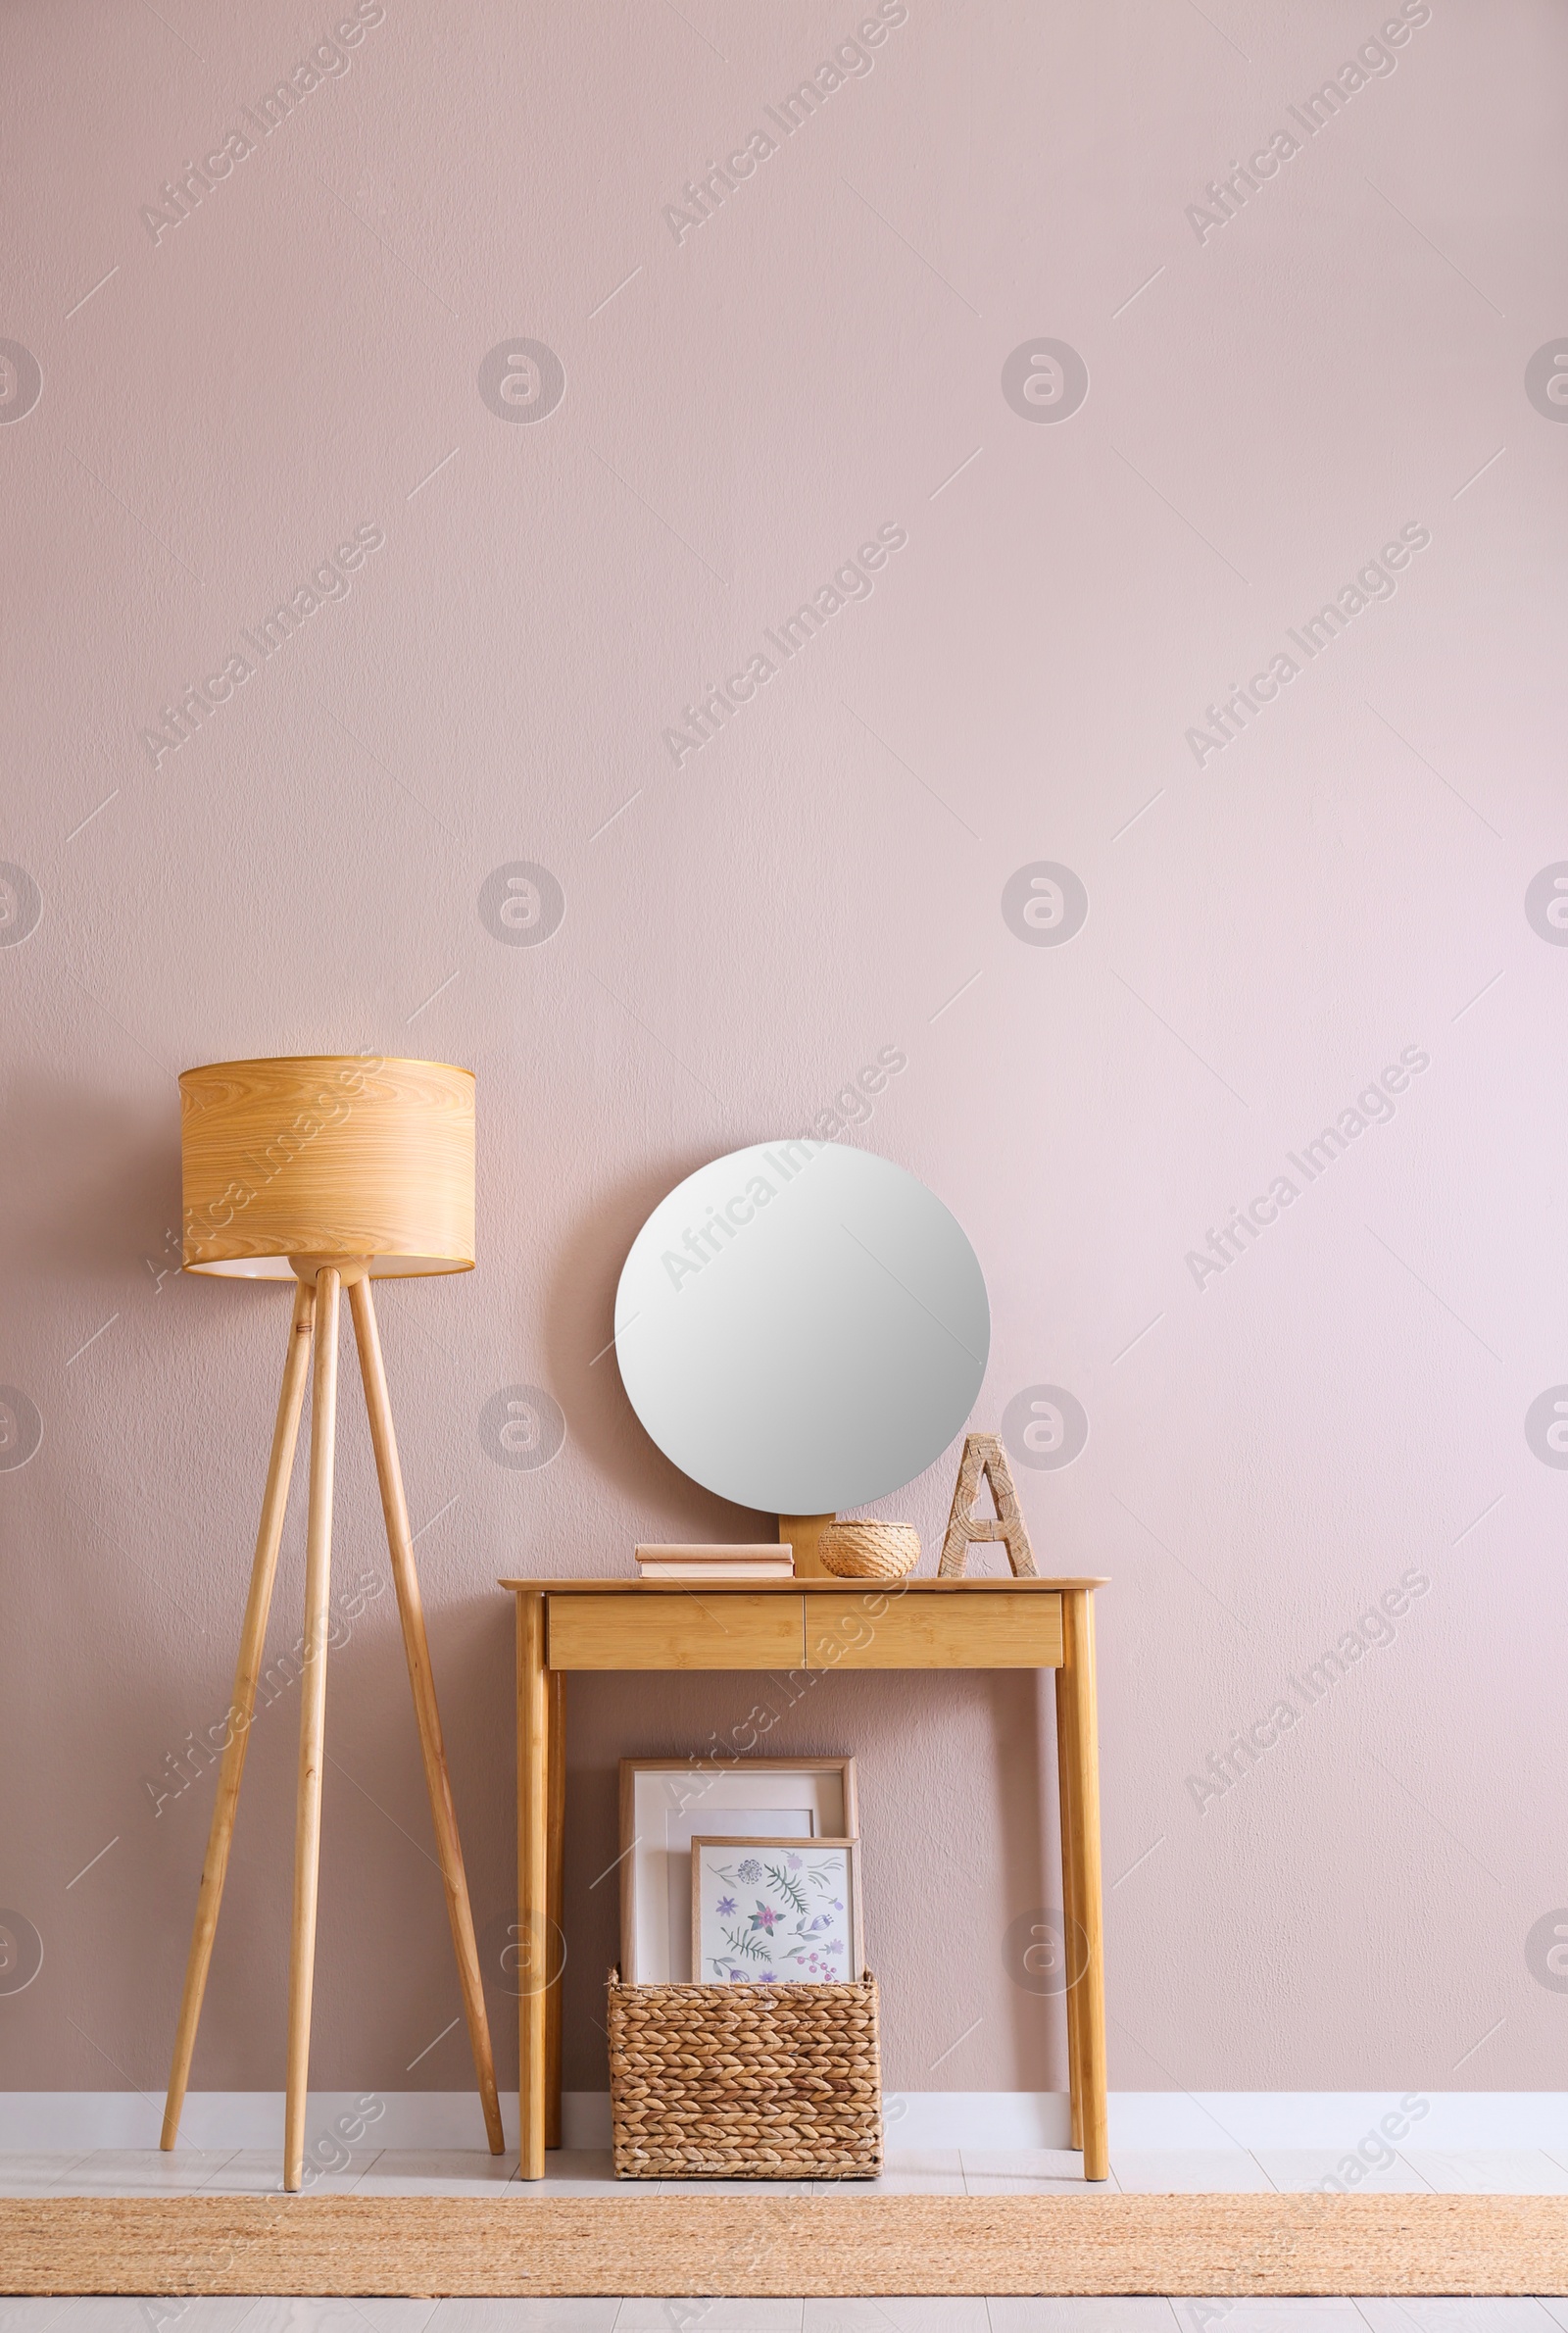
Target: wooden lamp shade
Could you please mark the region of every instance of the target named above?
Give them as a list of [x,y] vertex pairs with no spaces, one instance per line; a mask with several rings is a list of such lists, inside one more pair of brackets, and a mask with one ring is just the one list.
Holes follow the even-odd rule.
[[190,1069],[180,1075],[184,1269],[217,1275],[287,1280],[295,1275],[291,1258],[310,1264],[367,1258],[372,1278],[468,1270],[474,1264],[474,1080],[471,1072],[445,1064],[359,1055],[226,1062]]

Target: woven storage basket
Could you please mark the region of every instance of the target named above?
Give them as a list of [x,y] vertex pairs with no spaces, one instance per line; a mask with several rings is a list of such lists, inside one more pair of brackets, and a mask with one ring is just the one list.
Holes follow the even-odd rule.
[[882,2168],[883,2147],[877,1990],[874,1978],[835,1985],[624,1985],[613,1971],[607,1985],[614,2171],[618,2177],[706,2177],[798,2179],[875,2176]]

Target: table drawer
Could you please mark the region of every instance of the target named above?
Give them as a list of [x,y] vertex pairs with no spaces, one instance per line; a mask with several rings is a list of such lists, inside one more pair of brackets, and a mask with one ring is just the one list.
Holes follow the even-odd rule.
[[727,1593],[701,1601],[696,1593],[553,1594],[547,1598],[547,1663],[562,1670],[738,1670],[799,1667],[803,1663],[805,1598],[791,1594],[754,1595]]
[[869,1582],[865,1596],[814,1595],[806,1596],[806,1665],[814,1668],[990,1668],[1060,1666],[1062,1659],[1061,1604],[1059,1594],[999,1590],[985,1593],[902,1595],[895,1589],[880,1592]]

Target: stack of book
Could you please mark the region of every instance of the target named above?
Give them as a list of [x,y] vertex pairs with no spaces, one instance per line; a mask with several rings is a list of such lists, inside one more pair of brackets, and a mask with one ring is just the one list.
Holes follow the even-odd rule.
[[793,1547],[787,1543],[734,1544],[641,1544],[634,1549],[640,1575],[643,1579],[720,1582],[757,1581],[794,1577]]

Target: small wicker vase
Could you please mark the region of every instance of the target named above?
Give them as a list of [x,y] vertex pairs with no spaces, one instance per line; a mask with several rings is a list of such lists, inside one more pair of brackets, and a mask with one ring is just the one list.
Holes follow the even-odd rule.
[[817,1551],[828,1573],[845,1578],[897,1579],[911,1570],[920,1557],[919,1532],[907,1524],[877,1521],[835,1522],[822,1533]]

